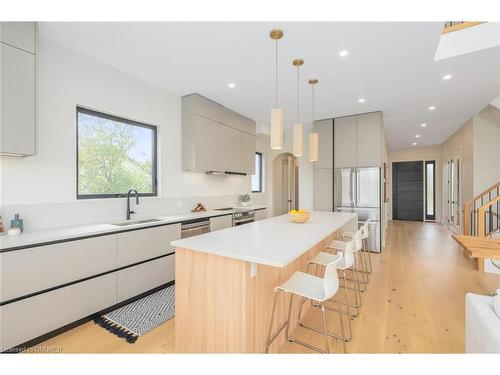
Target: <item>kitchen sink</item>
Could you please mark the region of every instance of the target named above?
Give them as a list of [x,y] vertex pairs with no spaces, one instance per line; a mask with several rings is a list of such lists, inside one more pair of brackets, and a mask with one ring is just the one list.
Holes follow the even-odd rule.
[[139,224],[152,223],[162,221],[161,219],[144,219],[140,220],[136,220],[128,221],[118,223],[114,223],[111,225],[124,226],[135,225]]

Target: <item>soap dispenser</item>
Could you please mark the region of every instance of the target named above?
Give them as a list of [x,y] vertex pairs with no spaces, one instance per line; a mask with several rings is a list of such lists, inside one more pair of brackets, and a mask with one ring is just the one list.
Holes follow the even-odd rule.
[[15,217],[12,221],[11,219],[11,228],[19,228],[22,233],[23,231],[23,219],[21,219],[20,220],[18,212],[17,214],[16,212]]

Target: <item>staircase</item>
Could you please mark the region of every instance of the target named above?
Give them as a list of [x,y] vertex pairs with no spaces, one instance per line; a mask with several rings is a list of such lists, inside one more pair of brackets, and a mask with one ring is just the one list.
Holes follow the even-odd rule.
[[483,23],[485,22],[469,21],[449,21],[445,22],[444,27],[442,33],[445,34],[451,32],[457,31],[470,27],[478,25]]
[[[464,206],[463,225],[464,231],[464,235],[477,237],[478,246],[485,243],[480,240],[487,238],[494,240],[489,242],[494,250],[498,248],[499,256],[496,260],[492,258],[492,264],[500,270],[500,182],[498,182],[468,202]],[[484,258],[477,257],[478,270],[484,271]]]

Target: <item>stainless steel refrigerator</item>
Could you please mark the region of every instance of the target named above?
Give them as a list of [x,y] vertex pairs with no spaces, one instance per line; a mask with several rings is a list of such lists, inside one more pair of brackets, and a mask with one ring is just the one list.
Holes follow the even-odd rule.
[[334,185],[334,207],[335,211],[346,212],[354,212],[358,214],[358,219],[362,221],[370,219],[372,221],[369,227],[370,233],[368,240],[368,249],[375,252],[381,252],[381,238],[380,217],[381,202],[380,187],[381,183],[380,178],[380,167],[362,167],[354,168],[339,168],[335,170]]

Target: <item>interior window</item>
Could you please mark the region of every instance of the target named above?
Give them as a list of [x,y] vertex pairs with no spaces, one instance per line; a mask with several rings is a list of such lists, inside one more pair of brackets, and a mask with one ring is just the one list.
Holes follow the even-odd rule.
[[82,108],[77,106],[77,199],[116,197],[126,194],[129,189],[136,189],[141,196],[157,196],[157,148],[157,128],[153,126]]
[[435,161],[425,161],[425,186],[426,192],[425,190],[426,202],[426,220],[435,220]]
[[263,191],[262,186],[262,153],[256,152],[255,155],[255,174],[251,176],[252,193],[253,192],[261,192]]

